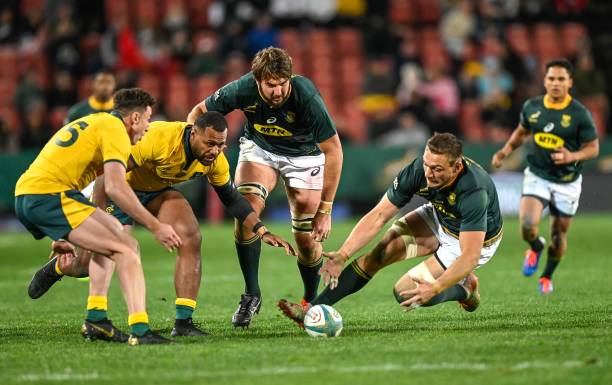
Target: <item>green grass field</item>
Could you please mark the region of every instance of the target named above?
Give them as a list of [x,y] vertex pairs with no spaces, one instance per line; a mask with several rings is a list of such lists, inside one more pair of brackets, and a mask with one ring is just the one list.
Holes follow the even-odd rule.
[[[337,384],[612,384],[612,262],[609,241],[612,216],[583,216],[576,218],[570,233],[567,257],[555,276],[555,293],[545,298],[537,292],[536,278],[523,278],[520,269],[524,245],[519,238],[516,220],[507,218],[505,237],[496,256],[478,272],[481,284],[482,304],[476,313],[465,313],[454,302],[406,313],[395,303],[391,286],[414,262],[400,263],[381,272],[360,292],[334,306],[343,316],[345,325],[343,336],[333,339],[313,339],[281,316],[274,303],[281,298],[300,299],[301,283],[295,261],[278,250],[264,246],[260,272],[264,303],[261,311],[248,330],[234,329],[229,322],[243,287],[229,226],[203,228],[203,282],[195,317],[213,334],[209,338],[181,340],[175,345],[131,347],[101,342],[86,343],[80,335],[80,326],[85,313],[87,284],[68,278],[59,283],[45,296],[35,301],[28,299],[26,289],[31,275],[47,257],[49,241],[34,241],[29,234],[0,234],[0,383],[5,384],[137,384],[318,384],[322,383]],[[138,232],[148,286],[148,308],[153,328],[169,335],[174,315],[173,257],[161,249],[147,232]],[[127,329],[127,315],[116,279],[109,298],[109,315],[121,329]],[[350,230],[352,223],[336,223],[332,239],[326,243],[327,250],[337,247]],[[271,224],[271,229],[289,237],[287,224]]]

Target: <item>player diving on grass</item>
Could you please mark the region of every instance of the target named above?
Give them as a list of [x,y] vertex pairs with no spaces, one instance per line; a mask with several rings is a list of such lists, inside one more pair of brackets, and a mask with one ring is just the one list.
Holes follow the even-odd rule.
[[[227,124],[222,114],[215,112],[207,112],[199,117],[193,125],[182,122],[152,122],[149,131],[138,144],[133,147],[128,163],[127,181],[147,210],[165,223],[171,224],[184,242],[179,246],[174,278],[176,294],[175,306],[176,316],[172,336],[199,336],[207,334],[192,323],[192,318],[201,281],[201,237],[199,225],[191,207],[183,195],[172,187],[176,184],[205,175],[232,216],[269,245],[285,248],[287,254],[295,255],[293,247],[280,237],[269,232],[252,209],[248,202],[237,190],[230,177],[228,161],[223,153],[227,137]],[[35,274],[29,289],[30,296],[37,298],[49,289],[63,275],[99,274],[107,277],[104,285],[96,286],[94,296],[106,298],[113,267],[98,257],[94,257],[92,263],[88,264],[88,253],[79,252],[78,258],[68,249],[68,255],[56,256]],[[102,196],[105,189],[105,180],[97,179],[94,191],[94,199],[130,231],[134,223],[133,219],[113,202],[106,202]],[[85,325],[102,318],[106,318],[106,307],[89,313]],[[93,330],[86,330],[86,337],[106,339],[104,335]],[[64,243],[63,247],[70,248],[70,244]]]
[[[258,215],[263,211],[268,193],[274,189],[279,179],[283,180],[292,218],[292,226],[298,251],[298,267],[303,283],[303,300],[308,301],[315,299],[320,279],[318,273],[322,263],[321,242],[327,238],[331,228],[331,214],[342,166],[342,148],[333,122],[317,89],[307,78],[292,73],[292,60],[285,50],[269,47],[258,52],[252,62],[252,71],[223,87],[193,108],[187,120],[192,122],[201,114],[207,111],[216,111],[226,114],[236,109],[242,110],[247,120],[240,142],[240,151],[236,175],[236,182],[239,191],[250,203]],[[248,327],[254,314],[259,311],[262,302],[258,276],[261,242],[251,228],[236,222],[235,231],[236,248],[245,283],[245,291],[232,318],[233,326]]]
[[[462,143],[450,133],[436,134],[428,140],[424,153],[401,171],[378,204],[358,222],[339,250],[322,253],[328,258],[321,270],[327,287],[309,304],[293,303],[283,299],[277,304],[283,313],[303,327],[304,316],[311,306],[319,304],[332,305],[365,286],[378,271],[393,263],[423,256],[430,256],[410,270],[396,282],[393,291],[398,302],[404,307],[431,306],[448,301],[458,301],[465,310],[472,312],[479,306],[478,280],[473,270],[489,261],[499,246],[502,236],[502,222],[496,189],[489,175],[481,166],[462,155]],[[348,266],[344,267],[354,254],[367,245],[415,194],[430,201],[395,221],[373,249],[353,260]]]
[[[117,220],[83,196],[80,191],[102,173],[105,184],[106,194],[124,211],[152,232],[157,240],[169,251],[182,245],[181,239],[170,225],[160,221],[145,209],[127,183],[125,177],[131,146],[137,143],[147,130],[154,100],[149,94],[139,89],[123,89],[114,95],[114,110],[110,113],[97,113],[71,122],[60,129],[44,147],[25,173],[18,180],[15,190],[15,207],[18,218],[37,240],[47,236],[54,240],[65,239],[75,245],[96,252],[103,263],[112,261],[116,264],[119,280],[128,309],[130,330],[129,340],[145,344],[165,342],[165,339],[150,330],[146,308],[145,282],[137,242],[129,233],[125,231]],[[112,336],[117,330],[106,317],[98,319],[94,326]],[[105,308],[106,300],[91,293],[88,299],[88,309]],[[103,277],[92,275],[90,285],[95,287],[106,284],[97,280]],[[55,271],[57,264],[51,263],[48,267]],[[122,343],[129,339],[122,333]]]
[[552,276],[567,248],[567,234],[572,218],[577,211],[581,192],[582,168],[581,162],[597,157],[599,152],[599,143],[594,123],[590,113],[583,105],[569,94],[569,90],[572,86],[572,65],[565,58],[547,62],[544,83],[546,94],[526,101],[521,112],[519,124],[501,150],[495,152],[491,163],[494,168],[501,167],[503,160],[530,137],[527,159],[528,166],[524,171],[523,188],[519,212],[519,219],[522,237],[530,245],[525,254],[522,271],[525,276],[532,276],[537,270],[540,257],[545,247],[545,238],[539,236],[538,227],[545,207],[550,206],[551,235],[546,265],[538,281],[539,291],[543,294],[549,294],[553,291]]

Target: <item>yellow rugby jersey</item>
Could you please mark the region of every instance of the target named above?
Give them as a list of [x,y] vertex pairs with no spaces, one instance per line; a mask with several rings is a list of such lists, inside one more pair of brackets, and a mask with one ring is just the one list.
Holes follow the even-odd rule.
[[192,125],[184,122],[170,122],[158,121],[150,124],[148,131],[140,141],[132,147],[131,157],[138,167],[128,173],[127,178],[128,183],[134,190],[147,192],[158,191],[173,185],[201,176],[205,174],[212,185],[219,186],[226,184],[230,179],[229,164],[225,156],[222,152],[210,166],[203,165],[193,157],[189,144],[189,133]]
[[103,173],[104,163],[110,161],[120,161],[125,167],[129,158],[131,146],[131,142],[124,124],[118,115],[103,112],[90,115],[71,122],[60,129],[43,148],[35,160],[20,178],[16,184],[15,195],[55,193],[68,190],[81,190],[94,180],[98,174]]

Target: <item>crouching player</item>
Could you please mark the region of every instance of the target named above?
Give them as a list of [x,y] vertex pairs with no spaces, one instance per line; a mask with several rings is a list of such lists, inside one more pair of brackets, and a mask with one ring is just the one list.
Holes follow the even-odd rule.
[[[327,286],[321,294],[310,303],[293,303],[283,299],[277,304],[284,314],[302,326],[305,314],[309,307],[316,304],[334,304],[343,298],[361,289],[379,270],[393,263],[422,256],[432,255],[410,270],[395,283],[394,292],[397,302],[406,307],[431,306],[448,301],[458,301],[465,310],[472,312],[479,306],[478,280],[473,270],[489,261],[497,249],[502,237],[502,221],[495,187],[489,175],[477,164],[462,155],[462,143],[451,134],[436,134],[428,140],[424,153],[401,171],[379,203],[360,220],[338,251],[323,253],[328,259],[321,270]],[[415,194],[424,198],[429,202],[397,220],[373,249],[356,259],[342,270],[349,258],[370,242],[384,226]]]
[[[201,237],[199,225],[191,207],[183,195],[171,186],[175,184],[205,175],[232,216],[255,233],[267,244],[285,248],[287,254],[295,255],[294,248],[284,240],[268,231],[245,199],[237,190],[230,177],[228,161],[222,151],[225,146],[227,135],[227,124],[222,114],[215,112],[207,112],[199,117],[193,125],[182,122],[153,122],[148,133],[132,150],[128,165],[127,181],[148,211],[162,221],[172,224],[184,242],[179,248],[175,271],[176,315],[172,336],[199,336],[207,334],[193,324],[192,319],[201,280]],[[62,254],[67,254],[68,258],[56,256],[44,267],[37,272],[30,285],[29,292],[34,299],[40,297],[64,274],[84,275],[81,267],[86,263],[88,253],[71,253],[70,245],[64,244],[65,249]],[[110,277],[112,266],[95,255],[89,265],[89,274]],[[134,221],[112,201],[106,205],[106,210],[119,220],[130,231]],[[100,280],[106,284],[95,286],[95,296],[103,298],[105,303],[110,279]],[[90,311],[85,325],[106,315],[106,305],[94,312]],[[97,202],[105,189],[103,179],[98,179],[94,191],[94,196]],[[106,339],[104,335],[88,328],[85,332],[87,337]]]

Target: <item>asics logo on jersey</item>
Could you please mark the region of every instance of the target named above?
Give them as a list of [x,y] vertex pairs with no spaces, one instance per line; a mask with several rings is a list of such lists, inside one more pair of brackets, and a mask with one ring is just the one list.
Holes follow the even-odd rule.
[[277,119],[275,118],[277,117],[270,117],[272,118],[268,118],[266,122],[269,124],[271,124],[275,123]]
[[551,132],[554,128],[554,123],[550,122],[544,126],[543,131],[546,132]]

